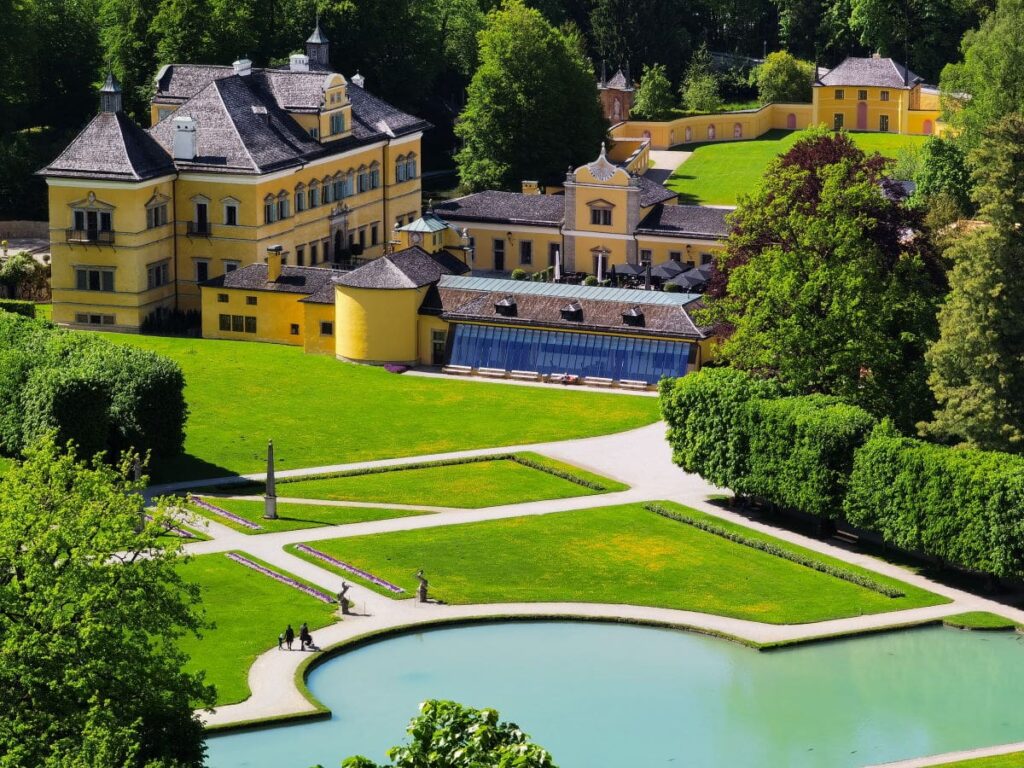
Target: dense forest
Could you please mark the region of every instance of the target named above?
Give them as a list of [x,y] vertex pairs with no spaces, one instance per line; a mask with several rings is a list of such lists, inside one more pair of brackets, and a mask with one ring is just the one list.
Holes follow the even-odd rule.
[[[438,128],[427,137],[427,161],[435,167],[450,167],[455,140],[451,130],[478,62],[478,35],[498,0],[0,0],[0,13],[9,43],[0,51],[0,218],[45,218],[44,185],[31,174],[51,159],[96,111],[95,89],[109,66],[123,84],[127,111],[144,125],[149,121],[146,106],[158,67],[168,62],[228,63],[243,55],[259,66],[284,61],[308,37],[317,17],[332,43],[332,66],[346,75],[361,71],[371,91],[432,121]],[[958,59],[962,36],[991,12],[993,0],[720,0],[529,0],[553,25],[578,42],[597,73],[604,61],[612,72],[622,65],[637,77],[645,65],[662,64],[670,81],[677,84],[698,48],[758,57],[771,50],[786,49],[798,57],[834,65],[846,55],[877,51],[905,60],[926,79],[936,82],[944,64]]]

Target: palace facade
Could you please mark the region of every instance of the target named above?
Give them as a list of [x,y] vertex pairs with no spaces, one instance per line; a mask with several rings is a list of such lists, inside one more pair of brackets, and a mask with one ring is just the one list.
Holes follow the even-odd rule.
[[357,264],[382,255],[392,229],[417,219],[421,211],[420,138],[429,125],[371,95],[358,73],[349,80],[329,69],[329,44],[318,26],[300,54],[284,68],[255,68],[245,58],[229,66],[170,64],[157,75],[151,107],[152,126],[145,130],[123,114],[120,87],[110,75],[101,92],[99,113],[55,160],[41,171],[49,190],[54,321],[76,327],[136,331],[150,318],[174,310],[200,310],[200,283],[265,260],[269,245],[281,246],[296,265]]

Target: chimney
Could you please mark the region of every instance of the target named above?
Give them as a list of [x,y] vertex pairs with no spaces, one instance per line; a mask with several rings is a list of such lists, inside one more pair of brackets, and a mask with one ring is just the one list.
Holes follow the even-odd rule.
[[280,278],[282,270],[283,249],[281,245],[273,245],[268,247],[267,264],[267,282],[275,282]]
[[174,160],[193,161],[197,153],[196,145],[197,141],[195,120],[186,114],[173,117],[172,155]]
[[122,103],[122,93],[121,88],[113,73],[108,71],[107,77],[100,91],[100,101],[101,111],[114,113],[121,112],[123,108]]
[[252,61],[246,57],[233,62],[234,73],[239,76],[247,76],[251,75],[252,67]]
[[873,52],[871,58],[874,59],[880,59],[881,55],[880,51]]
[[521,182],[522,188],[522,194],[527,195],[540,195],[541,191],[539,186],[539,182],[534,180],[524,180]]
[[289,67],[291,71],[305,72],[309,72],[309,57],[303,54],[291,54],[289,61]]
[[364,88],[365,79],[357,69],[357,73],[349,80],[352,84],[360,88]]

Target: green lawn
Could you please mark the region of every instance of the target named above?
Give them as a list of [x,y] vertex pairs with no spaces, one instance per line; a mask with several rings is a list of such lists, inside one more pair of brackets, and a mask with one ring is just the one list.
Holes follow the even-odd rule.
[[988,630],[1008,630],[1017,628],[1019,624],[1009,619],[992,613],[981,611],[975,611],[944,617],[943,623],[954,628]]
[[[944,598],[782,542],[776,544],[886,584],[897,584],[907,596],[894,598],[654,514],[637,504],[316,542],[310,546],[415,593],[415,570],[424,568],[434,596],[449,603],[540,602],[573,601],[638,604],[698,611],[771,623],[804,623],[943,603]],[[697,511],[666,503],[667,507],[716,522],[720,527],[741,530],[747,537],[774,540],[768,536],[712,518]]]
[[187,669],[205,671],[207,681],[218,688],[217,705],[243,701],[250,693],[247,682],[248,671],[257,656],[276,645],[278,636],[290,622],[297,634],[302,621],[306,621],[312,631],[336,621],[336,606],[321,602],[301,592],[230,560],[223,553],[196,557],[181,567],[185,579],[200,584],[206,615],[217,627],[205,631],[202,639],[187,637],[180,640],[180,647],[192,657]]
[[[800,133],[774,130],[757,139],[746,141],[690,144],[680,147],[694,153],[667,179],[666,186],[681,195],[680,202],[686,204],[735,205],[740,194],[752,192],[759,183],[768,165],[773,158],[789,149]],[[884,133],[864,133],[852,132],[848,134],[860,148],[869,153],[878,152],[887,157],[895,157],[898,151],[905,146],[922,144],[927,137]]]
[[278,469],[285,469],[496,446],[560,440],[612,433],[654,422],[659,418],[656,398],[432,378],[390,374],[381,368],[342,363],[327,356],[308,355],[296,347],[262,343],[107,334],[111,341],[150,349],[177,360],[185,372],[190,416],[187,428],[186,455],[157,465],[153,471],[154,480],[193,479],[259,471],[264,468],[267,439],[274,439]]
[[277,506],[278,520],[267,520],[263,518],[265,508],[263,501],[256,501],[203,497],[212,504],[259,524],[263,530],[253,530],[197,507],[189,506],[190,510],[211,520],[247,534],[259,534],[332,525],[339,525],[425,514],[430,513],[420,511],[357,507],[349,507],[279,502]]
[[950,763],[942,764],[942,768],[1024,768],[1024,751],[1000,756],[988,757]]
[[[475,508],[596,494],[611,491],[625,490],[627,486],[580,469],[533,453],[517,454],[526,462],[550,468],[551,473],[507,458],[438,464],[426,466],[331,475],[305,480],[278,481],[277,497],[417,505]],[[262,483],[241,488],[236,495],[265,492]],[[586,483],[599,486],[595,489],[551,472],[571,475]]]

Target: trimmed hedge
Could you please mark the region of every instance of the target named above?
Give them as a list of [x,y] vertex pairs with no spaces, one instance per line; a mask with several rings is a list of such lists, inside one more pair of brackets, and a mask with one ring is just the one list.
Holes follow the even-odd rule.
[[675,379],[663,379],[659,385],[661,412],[668,425],[668,441],[672,445],[674,461],[686,471],[699,474],[710,482],[742,494],[749,493],[744,482],[749,473],[749,423],[748,404],[751,399],[777,396],[779,392],[778,384],[772,380],[759,379],[744,372],[729,368],[705,368],[698,372]]
[[61,443],[73,440],[83,456],[106,450],[114,457],[129,448],[160,457],[182,452],[187,408],[183,395],[184,377],[177,363],[147,351],[109,343],[99,336],[65,331],[43,321],[32,320],[10,313],[0,313],[0,452],[15,455],[43,432],[55,430]]
[[844,509],[847,519],[854,525],[880,532],[886,542],[904,550],[920,552],[950,564],[1003,577],[1024,577],[1024,457],[996,452],[946,447],[900,436],[886,423],[876,428],[865,445],[856,454]]
[[903,598],[906,594],[897,588],[883,584],[866,576],[825,562],[767,541],[743,535],[712,522],[669,510],[657,504],[645,504],[644,508],[661,516],[690,526],[741,545],[757,550],[874,591],[891,598]]
[[36,310],[35,303],[30,301],[7,299],[0,299],[0,312],[6,312],[20,315],[34,319],[36,316]]
[[840,517],[856,449],[866,441],[877,421],[873,416],[857,406],[846,404],[837,399],[820,395],[750,401],[748,408],[749,426],[749,473],[744,483],[747,493],[780,506],[832,520]]

